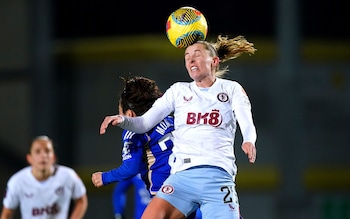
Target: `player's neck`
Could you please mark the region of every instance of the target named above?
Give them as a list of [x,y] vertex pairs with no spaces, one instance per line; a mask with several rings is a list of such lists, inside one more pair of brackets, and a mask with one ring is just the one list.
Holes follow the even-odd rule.
[[48,179],[53,173],[54,172],[54,168],[47,169],[41,170],[37,170],[39,169],[32,168],[32,171],[31,171],[34,177],[39,181],[44,181]]
[[217,78],[213,77],[215,78],[209,77],[206,78],[200,81],[196,81],[196,85],[200,88],[208,88],[210,87],[215,83],[216,79]]

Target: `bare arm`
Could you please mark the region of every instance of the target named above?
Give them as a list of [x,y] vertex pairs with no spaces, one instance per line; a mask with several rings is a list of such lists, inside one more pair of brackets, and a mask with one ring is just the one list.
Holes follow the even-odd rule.
[[15,210],[4,207],[3,207],[1,215],[1,219],[12,219],[14,215],[15,211]]
[[84,218],[84,216],[86,212],[88,204],[87,194],[81,197],[81,198],[74,200],[74,207],[69,219],[80,219]]

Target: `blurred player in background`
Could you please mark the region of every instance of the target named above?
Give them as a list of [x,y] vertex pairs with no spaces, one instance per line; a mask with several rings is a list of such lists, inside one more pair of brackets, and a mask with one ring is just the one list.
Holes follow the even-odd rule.
[[141,218],[143,212],[150,200],[150,196],[145,184],[141,178],[139,174],[129,179],[121,181],[115,185],[113,192],[112,199],[114,214],[116,219],[126,219],[126,211],[125,213],[127,202],[127,193],[129,189],[134,188],[134,204],[133,206],[134,214],[133,218],[136,219]]
[[[38,136],[32,142],[29,152],[26,157],[30,166],[24,168],[13,175],[8,181],[5,196],[3,200],[3,207],[1,215],[1,219],[12,219],[16,210],[19,206],[22,219],[30,219],[34,218],[49,219],[83,219],[86,212],[88,204],[86,189],[82,181],[74,170],[68,167],[56,164],[56,158],[52,140],[46,136]],[[70,215],[69,216],[71,200],[74,204]]]
[[100,128],[100,133],[104,134],[109,124],[116,125],[124,129],[139,133],[146,133],[156,124],[168,115],[174,113],[175,121],[174,140],[172,173],[167,179],[160,190],[147,207],[142,217],[143,219],[178,218],[184,218],[200,206],[203,218],[240,219],[239,204],[235,186],[235,179],[237,172],[237,167],[235,163],[234,140],[238,122],[243,138],[242,149],[247,155],[250,163],[254,163],[256,158],[256,151],[255,144],[257,135],[252,116],[250,100],[243,88],[238,82],[220,78],[227,72],[228,68],[220,69],[220,63],[237,57],[244,53],[253,54],[256,49],[242,35],[231,39],[227,37],[218,36],[217,41],[213,44],[206,41],[199,41],[187,47],[184,54],[185,66],[193,82],[178,82],[174,84],[158,99],[148,111],[141,116],[133,117],[122,115],[106,116]]

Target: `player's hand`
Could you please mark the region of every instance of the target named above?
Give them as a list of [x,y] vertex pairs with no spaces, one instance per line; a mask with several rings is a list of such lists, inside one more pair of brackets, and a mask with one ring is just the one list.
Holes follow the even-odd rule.
[[242,150],[243,150],[245,154],[247,154],[249,162],[252,163],[254,163],[256,159],[256,148],[253,143],[249,142],[244,142],[242,145]]
[[117,115],[113,115],[111,116],[106,116],[100,127],[100,134],[105,134],[107,128],[109,124],[111,124],[115,126],[116,125],[120,124],[123,120],[123,119],[121,116]]
[[96,172],[92,174],[92,179],[91,177],[92,183],[93,183],[95,187],[99,188],[99,187],[103,186],[102,177],[102,172]]

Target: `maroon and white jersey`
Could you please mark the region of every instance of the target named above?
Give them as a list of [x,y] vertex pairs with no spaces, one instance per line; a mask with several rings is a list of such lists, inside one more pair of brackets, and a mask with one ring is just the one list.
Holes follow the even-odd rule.
[[163,96],[156,101],[150,110],[141,117],[137,118],[125,118],[121,126],[126,129],[141,133],[154,125],[171,112],[174,112],[175,131],[173,131],[174,139],[173,155],[175,156],[175,161],[172,166],[173,173],[195,166],[202,165],[209,165],[221,167],[234,176],[237,170],[235,162],[234,143],[237,121],[241,129],[244,142],[248,141],[255,144],[256,138],[256,130],[252,119],[251,106],[248,96],[241,85],[234,81],[217,78],[214,84],[209,88],[202,89],[196,86],[195,82],[178,82],[174,84],[165,92]]
[[86,194],[86,189],[82,181],[73,169],[65,166],[56,165],[54,174],[46,180],[42,182],[36,179],[31,172],[31,167],[29,166],[24,168],[16,173],[9,179],[5,196],[3,200],[3,204],[6,208],[15,209],[20,205],[21,219],[31,219],[35,218],[40,219],[67,219],[71,200],[79,198]]

